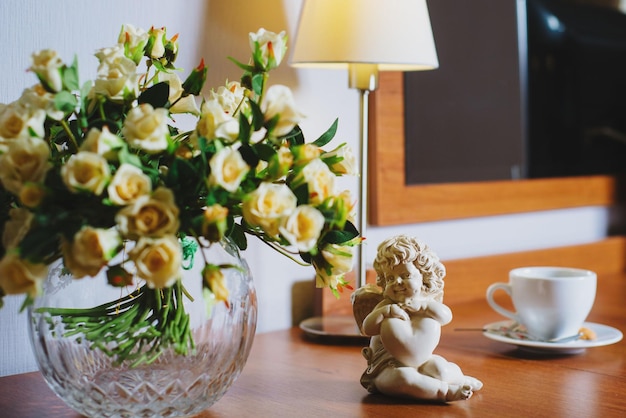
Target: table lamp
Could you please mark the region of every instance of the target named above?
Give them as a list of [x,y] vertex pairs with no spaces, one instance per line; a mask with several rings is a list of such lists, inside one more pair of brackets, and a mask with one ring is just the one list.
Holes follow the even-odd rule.
[[[439,65],[426,0],[305,0],[302,8],[291,65],[297,67],[348,69],[349,87],[358,89],[360,100],[360,173],[358,211],[359,225],[362,236],[366,237],[368,197],[368,93],[377,89],[379,71],[408,71],[436,69]],[[357,287],[366,285],[366,260],[365,245],[360,245],[357,257]]]

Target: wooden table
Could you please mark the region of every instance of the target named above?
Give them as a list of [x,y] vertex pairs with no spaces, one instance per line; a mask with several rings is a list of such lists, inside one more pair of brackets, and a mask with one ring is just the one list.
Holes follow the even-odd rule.
[[[199,417],[458,417],[600,417],[605,418],[626,416],[626,344],[622,341],[612,345],[587,349],[584,353],[570,356],[543,356],[526,353],[513,346],[485,338],[480,332],[458,331],[459,327],[477,327],[501,319],[481,300],[451,305],[454,315],[453,322],[445,327],[437,352],[460,365],[464,372],[482,380],[485,386],[469,400],[447,404],[433,404],[393,399],[367,393],[358,383],[366,362],[360,354],[362,344],[312,341],[297,328],[257,335],[249,360],[242,374],[224,397]],[[49,390],[38,372],[0,378],[0,416],[10,418],[79,417]],[[626,331],[626,274],[600,275],[596,303],[588,320]]]

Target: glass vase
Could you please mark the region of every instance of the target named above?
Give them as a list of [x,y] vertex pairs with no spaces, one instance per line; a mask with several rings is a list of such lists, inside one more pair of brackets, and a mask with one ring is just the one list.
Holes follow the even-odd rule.
[[[255,335],[257,316],[257,300],[250,270],[236,247],[230,241],[223,241],[207,248],[197,249],[190,269],[183,272],[182,284],[189,295],[181,298],[188,317],[194,346],[185,355],[170,346],[164,349],[156,358],[138,362],[131,360],[118,361],[106,353],[112,343],[108,343],[103,349],[96,347],[80,332],[73,331],[71,336],[63,322],[63,315],[52,316],[45,311],[49,308],[89,308],[120,299],[124,295],[132,294],[133,289],[112,287],[105,277],[74,279],[59,261],[51,265],[43,294],[29,309],[30,336],[35,356],[41,372],[51,389],[72,408],[81,414],[92,417],[171,417],[192,416],[208,408],[223,396],[239,375],[246,362]],[[202,271],[205,259],[213,264],[233,266],[223,270],[229,294],[228,303],[218,301],[202,287]]]

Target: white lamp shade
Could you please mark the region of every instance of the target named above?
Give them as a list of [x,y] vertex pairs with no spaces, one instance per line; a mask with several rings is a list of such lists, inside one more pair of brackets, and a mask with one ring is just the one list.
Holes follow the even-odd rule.
[[346,68],[350,64],[376,64],[379,70],[404,71],[433,69],[439,67],[426,0],[305,0],[301,14],[291,64],[297,67],[307,66],[311,67]]

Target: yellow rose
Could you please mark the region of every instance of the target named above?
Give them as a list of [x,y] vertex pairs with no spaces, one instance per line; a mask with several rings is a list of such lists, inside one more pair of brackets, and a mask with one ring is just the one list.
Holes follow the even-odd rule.
[[81,151],[76,154],[73,154],[61,168],[61,175],[64,183],[71,192],[88,192],[97,195],[102,194],[111,177],[109,166],[106,159],[101,155],[91,152]]
[[309,205],[300,205],[285,219],[283,224],[279,228],[280,234],[292,245],[300,252],[307,252],[313,249],[316,245],[324,225],[325,219],[323,215],[320,211]]
[[331,269],[331,275],[339,275],[344,274],[352,270],[354,253],[354,245],[328,244],[322,249],[321,253],[324,259]]
[[89,151],[104,156],[107,160],[114,161],[117,157],[117,151],[124,146],[124,141],[118,136],[110,132],[108,126],[103,126],[102,130],[95,128],[90,129],[84,142],[80,147],[80,151]]
[[135,239],[141,237],[158,237],[177,233],[179,225],[179,210],[175,203],[173,192],[169,189],[161,187],[155,190],[151,195],[141,195],[131,204],[121,209],[117,214],[115,218],[116,223],[122,235],[127,238]]
[[166,32],[165,27],[157,28],[152,27],[149,31],[149,35],[152,42],[150,50],[148,52],[151,57],[157,59],[162,57],[165,53],[165,44],[167,41],[166,36]]
[[295,209],[297,205],[297,198],[286,184],[278,184],[262,182],[257,189],[252,192],[244,199],[242,207],[244,220],[251,225],[260,227],[267,233],[272,236],[277,236],[282,219],[291,214]]
[[307,183],[309,192],[309,200],[311,204],[318,205],[328,198],[335,194],[335,176],[324,162],[318,158],[308,163],[300,172],[294,181],[295,184]]
[[225,302],[228,306],[228,301],[229,291],[226,285],[224,276],[219,266],[207,264],[203,270],[203,276],[206,284],[213,294],[216,300]]
[[19,104],[26,107],[34,110],[39,109],[43,110],[49,118],[56,120],[61,120],[64,116],[64,112],[57,109],[54,103],[54,99],[55,95],[45,90],[45,89],[40,83],[30,88],[25,89],[18,101]]
[[321,159],[328,162],[328,164],[332,172],[338,175],[356,175],[358,172],[356,166],[357,165],[356,158],[353,153],[351,147],[344,143],[333,150],[329,152],[326,152],[321,155]]
[[304,144],[294,147],[293,150],[296,164],[300,165],[304,165],[317,158],[321,156],[322,150],[318,147],[312,144]]
[[25,183],[30,182],[42,182],[51,166],[49,162],[50,152],[47,144],[43,139],[29,137],[11,143],[6,152],[0,155],[0,179],[5,189],[18,196]]
[[61,69],[63,63],[57,52],[53,50],[45,49],[32,54],[32,63],[30,70],[34,72],[45,86],[54,92],[59,92],[62,88],[62,82]]
[[117,170],[107,188],[108,194],[110,199],[114,204],[121,205],[127,205],[137,200],[140,196],[149,195],[151,191],[151,181],[149,177],[143,173],[141,169],[130,164],[124,163]]
[[45,134],[44,125],[46,114],[45,110],[26,107],[17,102],[8,105],[0,104],[0,152],[6,152],[10,144],[18,140],[31,137],[31,131],[37,138],[43,138]]
[[249,33],[249,40],[251,49],[254,53],[257,43],[261,53],[262,61],[265,68],[269,70],[278,66],[284,58],[287,48],[287,36],[285,31],[283,31],[278,34],[261,28],[255,33]]
[[248,165],[243,159],[239,151],[229,147],[220,150],[214,155],[209,162],[211,172],[208,181],[208,186],[219,186],[230,192],[235,192],[250,169]]
[[23,239],[30,229],[33,217],[32,213],[26,209],[22,208],[13,208],[9,210],[9,219],[5,222],[2,237],[2,244],[6,251],[7,250],[16,248],[21,240]]
[[115,102],[123,102],[126,96],[138,97],[139,91],[138,83],[139,76],[136,72],[137,68],[135,62],[124,55],[124,48],[119,45],[114,47],[101,49],[96,52],[96,56],[100,62],[98,69],[98,76],[94,82],[91,95],[97,95],[106,97]]
[[273,134],[278,137],[287,135],[305,116],[296,109],[295,102],[291,91],[287,86],[281,85],[273,85],[267,89],[266,95],[262,104],[262,109],[266,122],[278,115],[278,121],[273,130]]
[[217,204],[205,208],[203,213],[202,230],[202,235],[211,242],[218,242],[224,237],[227,226],[227,222],[228,208],[222,206]]
[[102,267],[116,255],[122,243],[121,238],[115,228],[106,229],[94,228],[87,226],[78,231],[74,236],[72,241],[62,240],[62,251],[65,265],[77,279],[86,276],[96,276]]
[[27,293],[30,297],[35,297],[40,293],[42,284],[46,277],[48,272],[48,266],[44,264],[36,264],[20,259],[18,255],[14,253],[7,253],[0,261],[0,287],[5,294],[20,294]]
[[171,105],[169,109],[170,113],[174,114],[181,113],[189,113],[195,115],[199,115],[200,113],[194,95],[188,95],[184,97],[181,97],[184,92],[182,85],[182,82],[177,74],[172,72],[173,73],[163,73],[159,74],[159,82],[166,82],[169,86],[169,96],[168,100]]
[[29,182],[24,184],[19,194],[19,199],[22,204],[26,207],[31,208],[35,208],[39,206],[43,200],[46,194],[46,190],[42,183],[33,183]]
[[143,237],[138,241],[136,246],[129,252],[129,256],[136,266],[137,276],[146,281],[146,284],[151,288],[163,288],[171,286],[181,276],[182,252],[180,244],[175,235],[167,235],[157,239]]
[[196,128],[190,139],[194,146],[198,147],[198,137],[203,137],[209,141],[219,138],[230,144],[238,139],[239,131],[239,123],[237,119],[225,112],[219,102],[214,99],[209,99],[201,106],[201,116],[197,123]]
[[152,154],[163,152],[168,148],[169,138],[168,117],[168,113],[167,109],[161,108],[154,109],[150,104],[144,103],[130,110],[127,116],[122,129],[122,133],[131,146]]
[[237,109],[245,114],[248,114],[249,104],[244,100],[245,94],[245,90],[238,81],[232,81],[231,82],[227,82],[225,86],[220,86],[216,91],[212,90],[209,94],[209,101],[214,101],[218,103],[225,113],[234,116]]
[[124,24],[121,29],[118,39],[118,43],[123,45],[128,51],[128,58],[132,58],[134,62],[138,64],[143,56],[144,47],[148,41],[149,36],[146,31],[129,24]]
[[[283,178],[288,172],[292,165],[294,161],[294,156],[288,146],[281,146],[277,153],[273,155],[268,164],[264,164],[268,167],[258,167],[258,171],[267,168],[269,174],[272,179],[276,179]],[[264,163],[262,159],[258,164],[261,166],[262,161]]]

